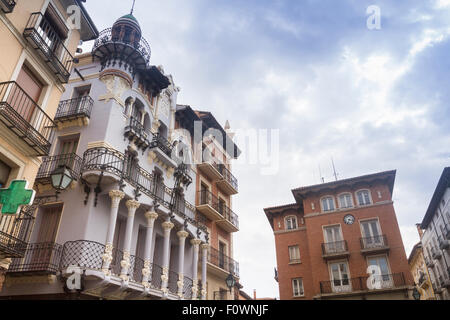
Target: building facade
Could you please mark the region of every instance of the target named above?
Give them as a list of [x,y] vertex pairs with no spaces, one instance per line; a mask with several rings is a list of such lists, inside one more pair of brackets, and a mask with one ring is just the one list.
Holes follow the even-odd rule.
[[[100,32],[91,52],[80,56],[78,65],[72,72],[54,119],[56,136],[48,157],[44,158],[36,177],[35,186],[38,191],[36,203],[36,222],[24,257],[14,258],[6,275],[6,285],[0,296],[10,298],[64,299],[75,295],[84,299],[206,299],[211,295],[207,290],[207,260],[210,248],[210,237],[207,226],[196,211],[197,189],[197,168],[188,160],[193,158],[192,151],[186,148],[191,143],[176,132],[176,118],[178,89],[171,75],[165,75],[163,68],[150,65],[150,48],[135,17],[130,13],[118,19],[111,28]],[[67,187],[55,193],[55,174],[60,168],[69,182]]]
[[[415,285],[417,289],[420,294],[420,300],[436,300],[434,293],[430,275],[427,268],[423,252],[422,243],[420,242],[415,245],[410,254],[408,261],[410,267],[411,273],[414,279]],[[423,236],[419,225],[418,227],[420,236]]]
[[[207,262],[207,284],[208,300],[230,300],[237,299],[239,290],[238,285],[229,290],[226,283],[227,276],[232,275],[235,279],[237,285],[239,281],[239,263],[233,259],[233,233],[240,231],[238,216],[232,209],[232,195],[238,194],[238,182],[231,170],[231,162],[239,156],[240,151],[232,140],[232,134],[228,124],[223,128],[217,121],[211,113],[193,110],[190,106],[179,105],[176,116],[180,127],[189,129],[188,134],[193,136],[191,147],[192,147],[196,165],[195,202],[198,214],[205,223],[209,236],[209,247],[205,258]],[[201,140],[195,136],[202,136]],[[197,129],[194,124],[198,124]]]
[[[30,0],[24,1],[0,0],[0,178],[0,188],[7,188],[13,180],[27,180],[30,189],[44,157],[50,155],[56,131],[56,126],[53,120],[61,97],[65,90],[65,86],[69,79],[71,69],[76,63],[74,56],[80,41],[91,40],[98,36],[98,32],[80,0]],[[31,211],[23,210],[16,216],[0,216],[0,291],[3,284],[5,272],[9,267],[12,258],[23,257],[33,224],[34,217]],[[75,28],[71,14],[75,11],[79,13]]]
[[299,188],[292,190],[296,203],[264,209],[274,233],[277,259],[276,279],[279,283],[280,299],[285,300],[324,299],[408,299],[412,298],[413,282],[393,206],[392,195],[396,172],[391,171]]
[[424,218],[421,224],[421,228],[423,231],[423,236],[421,240],[426,265],[430,274],[434,292],[438,300],[450,300],[450,205],[450,166],[444,169],[431,200]]

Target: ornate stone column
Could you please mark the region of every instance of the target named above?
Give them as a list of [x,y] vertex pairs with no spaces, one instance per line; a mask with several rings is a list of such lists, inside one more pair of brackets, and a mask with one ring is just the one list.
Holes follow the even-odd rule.
[[174,224],[168,220],[161,224],[163,225],[164,233],[163,256],[162,276],[161,277],[162,283],[161,290],[163,291],[164,295],[168,295],[168,291],[169,269],[170,247],[170,235],[172,228],[173,230]]
[[193,279],[192,296],[192,300],[197,300],[198,296],[198,269],[199,249],[199,245],[203,242],[199,239],[192,239],[191,242],[192,245],[194,250],[193,255]]
[[123,253],[123,257],[121,263],[121,268],[122,266],[120,277],[122,280],[127,281],[129,280],[128,274],[130,265],[130,252],[134,219],[136,210],[140,207],[140,203],[134,200],[129,200],[125,203],[128,209],[128,216],[127,220],[125,236]]
[[110,264],[112,260],[113,242],[118,212],[120,201],[125,197],[125,193],[119,190],[113,190],[108,193],[111,199],[111,203],[110,216],[106,240],[105,245],[105,251],[102,257],[103,262],[102,266],[102,270],[106,275],[110,275],[110,269],[109,271]]
[[206,283],[207,285],[207,257],[208,253],[209,245],[208,243],[205,243],[201,245],[202,251],[202,285],[201,298],[202,300],[206,300],[207,296]]
[[145,215],[147,222],[146,238],[144,252],[144,267],[142,271],[143,277],[142,283],[145,287],[149,287],[149,282],[151,278],[151,265],[153,262],[153,258],[151,254],[153,234],[154,223],[158,217],[158,214],[155,212],[146,212]]
[[179,277],[179,281],[177,282],[178,290],[178,295],[181,299],[183,298],[184,276],[184,265],[185,245],[185,241],[186,239],[189,235],[189,233],[183,230],[177,233],[177,235],[179,239],[179,248],[178,263]]

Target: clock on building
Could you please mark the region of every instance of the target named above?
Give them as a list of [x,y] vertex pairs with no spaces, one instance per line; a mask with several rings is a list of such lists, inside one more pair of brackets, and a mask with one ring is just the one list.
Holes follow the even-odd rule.
[[350,215],[346,215],[344,218],[344,222],[349,225],[352,225],[355,221],[355,217],[353,215],[349,214]]

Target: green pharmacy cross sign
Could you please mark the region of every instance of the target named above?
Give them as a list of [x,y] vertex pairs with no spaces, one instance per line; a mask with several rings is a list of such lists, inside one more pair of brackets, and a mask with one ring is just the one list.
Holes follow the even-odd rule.
[[25,180],[16,180],[12,181],[8,189],[0,189],[0,197],[1,213],[4,215],[12,215],[20,213],[20,207],[24,205],[29,205],[33,202],[35,195],[35,191],[27,189],[29,183]]

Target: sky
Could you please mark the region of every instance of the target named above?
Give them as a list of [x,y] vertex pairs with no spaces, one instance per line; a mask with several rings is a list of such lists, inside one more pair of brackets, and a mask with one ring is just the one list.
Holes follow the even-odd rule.
[[[136,0],[135,15],[152,50],[151,64],[163,66],[166,74],[171,74],[181,90],[177,103],[191,105],[194,109],[211,111],[222,125],[229,119],[232,129],[279,130],[279,158],[276,172],[264,172],[264,162],[234,164],[233,171],[239,182],[239,194],[233,197],[233,210],[239,217],[240,231],[234,235],[234,256],[240,265],[241,284],[250,296],[256,288],[258,297],[279,297],[278,286],[274,279],[276,263],[274,235],[262,208],[295,202],[290,189],[320,183],[321,176],[327,181],[333,181],[332,158],[339,179],[397,169],[393,199],[407,255],[419,240],[415,224],[421,222],[443,169],[450,164],[450,89],[450,0],[270,0]],[[115,20],[130,11],[132,0],[89,0],[85,5],[99,30],[110,27]],[[372,15],[366,8],[375,4],[380,10],[380,29],[368,28],[367,21]],[[249,149],[244,145],[242,149],[245,158]]]

